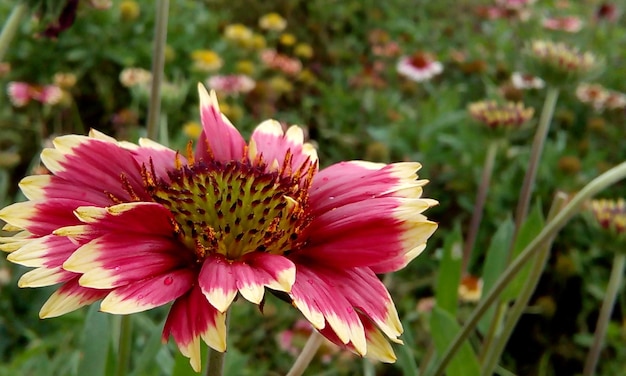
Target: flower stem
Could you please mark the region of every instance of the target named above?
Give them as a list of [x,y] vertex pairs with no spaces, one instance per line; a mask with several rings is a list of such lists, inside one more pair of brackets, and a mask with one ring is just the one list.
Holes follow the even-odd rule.
[[116,370],[115,376],[125,376],[128,372],[129,361],[130,359],[132,336],[132,324],[130,315],[122,315],[121,318],[120,331],[118,347],[118,354]]
[[[224,352],[217,351],[209,347],[208,362],[206,376],[222,376],[224,372],[225,361],[225,357],[226,353]],[[225,328],[227,334],[230,322],[230,311],[226,311]]]
[[592,346],[586,360],[583,373],[583,376],[590,376],[594,374],[595,370],[603,344],[603,341],[617,295],[623,278],[624,268],[626,261],[626,255],[620,252],[615,255],[609,282],[607,289],[601,308],[597,323]]
[[[505,322],[502,330],[499,334],[494,344],[484,349],[487,353],[483,365],[481,375],[493,375],[499,359],[516,325],[524,311],[534,292],[549,258],[551,246],[554,236],[552,236],[544,245],[540,247],[539,253],[535,256],[533,266],[520,294],[518,296]],[[556,215],[565,205],[568,196],[559,191],[555,197],[548,216],[548,221],[553,220]]]
[[305,346],[286,376],[298,376],[302,375],[318,350],[323,341],[323,336],[317,332],[318,331],[313,330],[305,345]]
[[463,251],[462,269],[462,274],[466,273],[468,268],[475,242],[482,218],[485,203],[494,167],[498,146],[498,140],[492,140],[489,144],[483,168],[482,175],[476,197],[470,224]]
[[167,37],[168,12],[169,8],[169,0],[158,0],[157,7],[155,29],[155,34],[153,43],[153,54],[151,72],[152,70],[152,83],[148,113],[147,128],[147,137],[156,141],[158,134],[158,123],[160,118],[161,94],[161,85],[163,80],[165,57],[165,49]]
[[21,20],[27,13],[28,7],[25,1],[19,1],[14,7],[12,11],[4,25],[0,34],[0,62],[3,60],[11,42],[15,35],[19,26]]
[[556,87],[549,87],[547,92],[542,111],[531,149],[530,161],[524,179],[523,184],[521,189],[515,214],[515,230],[511,245],[514,244],[519,230],[527,215],[533,186],[536,179],[537,169],[543,149],[558,97],[560,90]]
[[542,249],[542,245],[559,231],[574,215],[578,213],[585,202],[599,192],[618,181],[626,177],[626,162],[623,162],[591,181],[557,214],[553,220],[548,222],[539,235],[530,242],[520,254],[508,267],[496,282],[490,291],[474,310],[460,331],[447,348],[432,375],[438,376],[442,375],[450,361],[486,312],[517,274],[534,255]]

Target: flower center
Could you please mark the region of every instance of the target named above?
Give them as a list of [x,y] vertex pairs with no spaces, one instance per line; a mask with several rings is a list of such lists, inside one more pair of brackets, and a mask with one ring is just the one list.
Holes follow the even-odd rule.
[[[235,260],[250,252],[266,252],[276,254],[284,254],[301,246],[300,234],[310,221],[307,213],[308,187],[312,176],[310,172],[303,178],[301,173],[283,174],[284,170],[267,172],[264,164],[235,161],[223,163],[215,161],[201,162],[187,166],[182,166],[169,173],[170,181],[145,179],[147,188],[154,200],[170,210],[175,220],[174,227],[177,238],[192,251],[200,263],[209,254],[218,253],[231,260]],[[152,174],[145,172],[146,177]]]
[[412,56],[411,57],[409,63],[416,68],[421,69],[427,68],[431,63],[432,61],[428,54],[418,52]]

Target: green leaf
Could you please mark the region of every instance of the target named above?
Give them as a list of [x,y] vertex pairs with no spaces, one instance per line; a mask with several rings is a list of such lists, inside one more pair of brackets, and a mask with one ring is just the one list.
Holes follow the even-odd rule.
[[462,238],[459,226],[455,226],[455,230],[446,236],[444,240],[443,254],[439,268],[435,296],[437,306],[451,314],[452,316],[456,316],[458,301],[458,289],[461,278],[462,254]]
[[85,322],[81,347],[82,355],[78,368],[78,375],[104,376],[106,373],[106,365],[110,343],[109,344],[110,336],[110,315],[98,311],[98,305],[92,305],[89,308]]
[[145,343],[141,352],[137,357],[134,366],[132,375],[137,376],[143,375],[147,374],[147,370],[154,366],[155,359],[162,346],[161,339],[161,331],[155,328],[157,330],[153,330],[152,333]]
[[[538,235],[545,225],[545,220],[542,213],[541,206],[537,204],[528,216],[526,220],[522,225],[516,239],[513,250],[511,260],[515,259],[534,238]],[[530,272],[535,257],[532,257],[522,269],[509,284],[503,293],[502,297],[503,301],[509,300],[513,300],[519,295]]]
[[[514,228],[514,223],[510,217],[502,223],[493,236],[485,257],[482,277],[483,283],[482,297],[486,296],[492,288],[494,284],[506,267],[508,249],[513,236]],[[486,333],[493,318],[494,312],[494,307],[490,307],[483,317],[480,321],[478,327],[481,333]]]
[[[452,315],[439,307],[435,306],[433,309],[430,322],[431,324],[431,334],[433,338],[437,352],[440,356],[446,350],[448,346],[460,330],[460,326]],[[446,375],[463,376],[476,376],[480,375],[480,365],[476,356],[468,341],[464,341],[457,353],[450,362],[446,370]]]

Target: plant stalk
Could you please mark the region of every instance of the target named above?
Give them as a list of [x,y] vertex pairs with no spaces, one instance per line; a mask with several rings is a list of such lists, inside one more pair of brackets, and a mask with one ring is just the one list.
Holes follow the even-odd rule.
[[323,336],[319,333],[317,331],[313,330],[304,347],[302,351],[291,368],[287,374],[287,376],[298,376],[302,375],[310,363],[323,341]]
[[590,376],[594,374],[603,344],[605,334],[615,302],[618,293],[623,279],[624,267],[626,263],[626,255],[620,252],[615,255],[608,286],[601,308],[597,323],[592,346],[586,360],[583,373],[583,376]]
[[599,192],[618,181],[626,178],[626,162],[623,162],[588,183],[565,207],[553,220],[548,222],[539,235],[528,244],[518,257],[513,261],[496,282],[486,297],[476,307],[460,331],[445,351],[432,375],[439,376],[443,374],[448,364],[458,350],[474,329],[478,322],[489,308],[498,298],[510,282],[516,275],[535,254],[542,249],[541,246],[550,238],[560,231],[573,216],[578,213],[585,202]]
[[521,189],[515,214],[515,229],[511,244],[514,244],[522,224],[526,218],[530,202],[532,191],[536,178],[537,170],[547,136],[554,111],[558,99],[559,91],[558,87],[549,87],[547,92],[539,122],[532,144],[529,163]]
[[464,246],[461,272],[462,275],[466,274],[469,264],[484,210],[484,207],[492,176],[498,147],[498,140],[492,140],[489,144],[483,167],[482,175],[475,201],[469,228]]
[[[224,372],[225,360],[226,352],[217,351],[209,347],[208,361],[207,367],[206,376],[222,376]],[[225,322],[226,330],[227,334],[230,322],[230,310],[226,312]]]
[[[537,255],[534,258],[533,266],[522,290],[516,300],[504,324],[503,329],[497,338],[494,344],[485,349],[487,354],[483,363],[481,374],[484,376],[489,375],[493,375],[499,359],[511,335],[533,294],[538,284],[550,254],[551,245],[554,239],[553,235],[541,248]],[[552,221],[556,215],[565,205],[568,196],[562,192],[558,192],[555,197],[548,216],[548,221]]]
[[158,0],[157,7],[155,29],[155,34],[153,44],[153,54],[151,71],[152,73],[152,81],[149,106],[148,110],[147,129],[147,138],[157,141],[159,127],[158,124],[160,118],[161,96],[161,87],[164,73],[165,55],[165,51],[167,36],[167,31],[169,4],[169,0]]
[[0,33],[0,62],[2,62],[8,49],[11,42],[14,38],[16,34],[19,27],[21,21],[27,13],[28,7],[25,1],[19,1],[13,8]]
[[118,353],[116,369],[115,376],[124,376],[128,374],[129,363],[132,346],[132,326],[131,315],[122,315],[120,323],[120,331],[118,347]]

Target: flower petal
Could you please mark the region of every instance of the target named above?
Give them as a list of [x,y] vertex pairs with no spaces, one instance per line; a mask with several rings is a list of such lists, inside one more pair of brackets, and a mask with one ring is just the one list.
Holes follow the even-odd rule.
[[67,259],[79,246],[67,238],[54,235],[48,235],[33,239],[27,242],[17,250],[8,255],[7,259],[11,262],[30,267],[57,267],[62,265]]
[[163,305],[185,294],[193,285],[195,281],[195,271],[187,269],[179,269],[168,273],[156,276],[152,278],[139,281],[115,289],[107,295],[101,304],[101,311],[116,314],[127,314],[139,312]]
[[59,227],[75,225],[80,223],[73,213],[73,210],[77,207],[88,203],[72,199],[47,199],[46,200],[19,202],[6,207],[0,210],[0,218],[10,224],[27,230],[33,234],[41,236],[50,234]]
[[210,255],[204,261],[200,272],[198,276],[198,283],[207,300],[220,312],[225,312],[233,301],[237,293],[236,279],[233,276],[233,271],[228,261],[220,255]]
[[226,336],[225,315],[216,310],[204,297],[199,287],[195,286],[186,294],[177,299],[170,310],[163,331],[163,340],[166,342],[171,333],[182,354],[190,358],[190,364],[197,373],[201,368],[201,359],[199,339],[203,339],[207,345],[216,350],[222,352],[226,350]]
[[198,88],[200,99],[200,111],[203,128],[202,132],[199,138],[195,156],[197,160],[203,159],[206,160],[213,159],[224,162],[235,160],[241,160],[244,154],[246,144],[239,132],[220,111],[216,96],[214,92],[208,93],[206,89],[202,84],[198,84]]
[[42,307],[39,314],[40,318],[47,318],[56,317],[75,310],[103,298],[109,292],[106,290],[100,290],[85,288],[78,285],[78,277],[67,282],[52,294]]
[[89,203],[93,205],[104,206],[109,206],[112,202],[102,189],[96,189],[84,186],[77,185],[75,182],[69,181],[54,175],[34,175],[23,178],[19,184],[20,189],[29,200],[58,199],[72,199],[77,200],[83,203]]
[[108,232],[118,232],[127,233],[148,234],[152,236],[160,236],[171,237],[174,230],[173,225],[174,221],[171,212],[160,204],[152,202],[134,202],[120,204],[104,208],[87,206],[80,207],[75,210],[75,214],[78,219],[84,223],[89,224],[84,230],[90,232],[96,237]]
[[263,161],[271,168],[280,167],[284,166],[286,156],[289,154],[290,161],[285,172],[289,174],[300,169],[304,163],[312,163],[315,169],[317,166],[317,153],[313,147],[309,144],[304,144],[304,135],[302,129],[297,126],[291,126],[284,134],[281,124],[274,120],[267,120],[258,125],[253,132],[251,136],[251,142],[255,147],[256,155],[250,155],[252,163],[260,154]]
[[318,330],[324,329],[327,323],[342,344],[351,343],[358,354],[365,355],[367,350],[364,328],[353,307],[346,297],[336,291],[336,281],[332,279],[334,273],[328,273],[329,269],[314,264],[308,265],[298,263],[296,281],[292,288],[291,295],[293,299],[293,303]]
[[139,138],[139,145],[128,142],[119,142],[121,146],[129,150],[139,165],[144,165],[151,170],[153,170],[156,176],[169,181],[168,172],[178,167],[177,164],[184,165],[188,164],[187,159],[176,151],[149,139],[143,138]]
[[75,277],[77,274],[66,271],[60,266],[51,268],[45,267],[37,268],[26,273],[18,280],[18,287],[23,288],[31,288],[48,286],[68,281]]
[[162,275],[179,268],[189,261],[182,258],[185,252],[180,252],[180,245],[170,239],[146,235],[110,233],[93,240],[81,247],[69,257],[62,266],[67,270],[83,274],[79,280],[80,285],[84,287],[110,289],[148,278],[155,275]]

